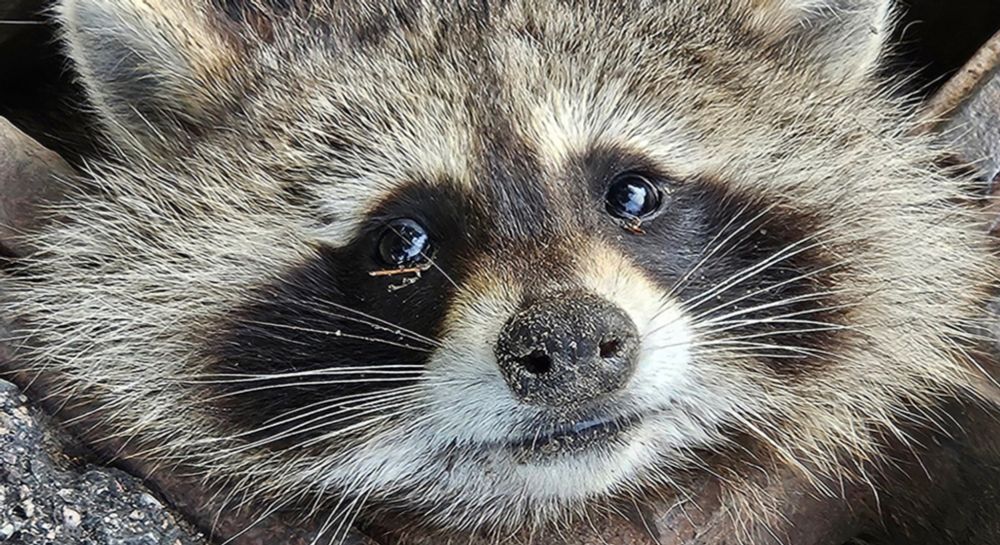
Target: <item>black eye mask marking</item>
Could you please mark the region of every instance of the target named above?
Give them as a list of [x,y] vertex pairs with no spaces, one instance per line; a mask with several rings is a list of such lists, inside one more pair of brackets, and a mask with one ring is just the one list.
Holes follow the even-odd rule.
[[[472,188],[445,180],[434,183],[411,183],[385,199],[347,247],[322,247],[306,262],[296,266],[253,294],[250,302],[232,312],[208,354],[222,380],[212,386],[238,428],[251,430],[245,437],[268,448],[286,448],[352,425],[364,430],[363,420],[388,414],[406,403],[391,390],[415,386],[438,345],[452,298],[485,253],[499,266],[527,269],[519,274],[556,275],[555,270],[567,269],[561,255],[537,260],[558,236],[549,196],[538,179],[537,165],[528,157],[523,157],[500,143],[484,150],[482,179]],[[385,403],[396,395],[398,402]]]
[[[219,361],[213,371],[221,376],[214,389],[223,396],[222,403],[243,428],[251,427],[260,431],[247,436],[251,442],[290,433],[294,434],[264,446],[288,446],[386,412],[373,405],[377,395],[415,384],[432,349],[440,312],[439,296],[428,282],[403,296],[380,295],[382,281],[357,281],[346,252],[322,248],[317,256],[255,295],[253,302],[234,312],[212,354]],[[385,307],[384,300],[426,299],[410,313],[389,313]],[[339,407],[337,400],[349,403]]]
[[[497,176],[471,189],[453,184],[410,184],[385,201],[349,245],[337,249],[322,247],[309,259],[260,289],[224,323],[209,356],[218,363],[212,371],[221,377],[212,387],[248,439],[275,448],[299,445],[320,435],[352,426],[367,432],[372,418],[383,418],[405,404],[405,395],[393,390],[415,386],[438,345],[450,303],[482,253],[491,254],[487,262],[522,271],[528,291],[541,290],[553,279],[570,282],[574,270],[561,233],[571,231],[612,241],[667,292],[672,292],[695,320],[699,342],[727,348],[749,355],[777,374],[794,375],[816,367],[842,334],[843,300],[834,294],[835,275],[843,272],[813,236],[824,224],[817,216],[736,192],[722,182],[707,180],[676,181],[637,158],[612,150],[603,150],[581,160],[580,175],[592,181],[590,188],[568,188],[555,199],[541,184],[531,182],[531,172],[505,167],[499,154],[489,170]],[[641,178],[668,184],[652,203],[631,199],[626,204],[647,216],[640,237],[626,231],[606,209],[609,186],[622,181],[622,173],[642,173]],[[415,281],[399,286],[397,275],[380,275],[386,254],[410,262],[413,243],[433,249]],[[410,233],[383,248],[386,227],[405,217]],[[557,215],[549,207],[561,206]]]
[[[358,425],[359,432],[366,431],[361,422],[392,413],[405,404],[405,393],[393,394],[417,383],[437,346],[448,304],[456,292],[452,282],[459,283],[466,274],[458,257],[467,245],[459,234],[466,228],[465,200],[447,189],[417,184],[402,190],[377,211],[353,242],[342,248],[319,247],[313,256],[254,293],[247,303],[230,314],[208,355],[217,362],[212,372],[218,376],[211,384],[231,418],[242,429],[257,430],[246,435],[248,441],[262,441],[261,446],[275,448],[294,446],[323,434]],[[392,217],[417,217],[429,238],[446,242],[419,279],[398,290],[399,278],[370,274],[386,267],[380,260],[379,244]]]
[[[303,440],[354,424],[372,416],[338,406],[339,400],[349,398],[354,403],[392,394],[391,389],[414,386],[436,348],[451,301],[481,254],[490,254],[493,262],[522,267],[557,237],[549,196],[539,180],[539,167],[522,142],[494,128],[482,148],[481,171],[473,188],[445,180],[409,184],[385,199],[350,244],[340,249],[322,248],[314,256],[255,293],[252,301],[232,313],[208,356],[218,362],[213,372],[243,379],[213,386],[223,397],[232,419],[240,428],[254,430],[247,438],[275,448],[300,445]],[[406,221],[405,232],[386,239],[386,228]],[[536,271],[558,269],[561,264],[535,260]],[[328,406],[340,410],[329,419],[315,411]],[[405,403],[376,403],[382,414]]]
[[697,261],[688,264],[677,288],[678,297],[696,319],[699,334],[710,340],[703,349],[723,348],[752,357],[767,364],[774,371],[785,374],[807,371],[828,360],[827,354],[842,341],[844,320],[850,299],[836,289],[836,275],[844,273],[846,266],[827,253],[815,233],[822,229],[823,223],[809,214],[799,213],[729,193],[722,186],[702,182],[690,188],[682,201],[692,209],[692,239],[698,241]]
[[825,249],[820,235],[825,223],[817,216],[736,193],[717,182],[701,181],[689,185],[675,201],[675,206],[683,207],[690,216],[689,235],[697,245],[697,262],[688,265],[676,288],[677,295],[701,328],[698,333],[709,340],[703,349],[723,348],[750,356],[768,365],[771,370],[785,375],[806,372],[828,361],[831,350],[843,341],[846,310],[852,299],[837,289],[836,277],[845,273],[847,265],[840,262]]
[[845,295],[836,293],[836,276],[845,273],[847,265],[840,263],[824,249],[819,233],[826,223],[815,214],[766,201],[766,196],[741,194],[722,181],[703,179],[676,181],[640,157],[619,149],[595,149],[579,160],[580,172],[591,180],[590,193],[591,202],[605,202],[605,196],[621,178],[623,173],[643,173],[645,178],[669,180],[669,195],[659,204],[655,216],[641,223],[641,230],[624,230],[595,211],[589,225],[600,230],[667,292],[671,292],[695,320],[696,333],[706,352],[721,347],[756,358],[777,374],[801,373],[822,364],[833,346],[842,341],[847,302]]

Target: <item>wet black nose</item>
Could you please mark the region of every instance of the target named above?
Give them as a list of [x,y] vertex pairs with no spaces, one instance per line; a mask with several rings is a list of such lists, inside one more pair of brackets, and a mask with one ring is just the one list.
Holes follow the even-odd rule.
[[639,344],[636,327],[621,309],[600,297],[580,292],[562,292],[548,295],[527,305],[509,320],[500,334],[495,351],[502,374],[517,397],[527,403],[556,406],[562,406],[586,403],[621,389],[633,373]]

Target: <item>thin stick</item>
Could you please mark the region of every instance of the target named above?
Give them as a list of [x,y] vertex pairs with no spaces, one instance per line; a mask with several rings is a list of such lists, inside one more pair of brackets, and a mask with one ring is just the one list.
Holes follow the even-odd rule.
[[998,32],[929,100],[922,114],[924,120],[917,129],[917,134],[926,134],[938,128],[944,122],[964,103],[975,94],[976,89],[988,80],[988,76],[1000,66],[1000,32]]

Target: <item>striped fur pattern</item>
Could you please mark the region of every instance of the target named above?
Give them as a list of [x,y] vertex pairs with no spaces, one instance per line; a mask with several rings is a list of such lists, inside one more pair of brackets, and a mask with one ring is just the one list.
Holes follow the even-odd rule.
[[[755,503],[741,479],[752,465],[790,464],[823,476],[849,472],[877,456],[886,439],[931,422],[941,397],[982,395],[986,382],[975,354],[998,264],[978,218],[963,196],[964,180],[934,166],[943,151],[929,138],[912,136],[916,115],[876,73],[891,19],[887,0],[498,1],[390,0],[60,0],[57,11],[70,54],[117,154],[91,163],[78,195],[34,241],[39,253],[0,281],[4,308],[14,313],[17,378],[50,383],[65,406],[129,445],[134,456],[187,468],[269,506],[319,510],[332,537],[354,517],[387,508],[449,530],[497,531],[557,521],[615,497],[679,493],[691,478],[709,471],[728,477],[735,502]],[[586,406],[546,408],[513,397],[496,364],[495,344],[511,316],[528,302],[581,291],[601,298],[627,314],[642,339],[634,373],[623,389]],[[380,276],[373,255],[387,220],[418,217],[432,234],[433,262],[419,273]],[[606,187],[624,172],[656,180],[663,208],[641,225],[624,225],[605,212]],[[596,414],[628,420],[614,437],[575,449],[549,441],[545,450],[532,443]]]

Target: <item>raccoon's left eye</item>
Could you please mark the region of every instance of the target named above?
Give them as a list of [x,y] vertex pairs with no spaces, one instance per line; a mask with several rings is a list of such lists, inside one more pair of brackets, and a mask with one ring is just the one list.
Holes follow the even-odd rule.
[[618,218],[628,220],[635,220],[642,219],[651,215],[659,209],[662,198],[660,189],[648,178],[639,174],[627,173],[619,176],[613,181],[608,190],[605,198],[606,208],[609,213]]
[[378,258],[384,265],[399,269],[417,266],[427,262],[430,258],[431,248],[429,235],[424,227],[419,223],[409,218],[399,218],[389,222],[380,236],[378,243]]

